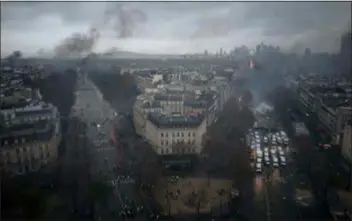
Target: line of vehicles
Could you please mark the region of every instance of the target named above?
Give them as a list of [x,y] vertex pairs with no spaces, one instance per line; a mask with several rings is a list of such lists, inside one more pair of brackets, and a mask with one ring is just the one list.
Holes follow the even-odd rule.
[[286,154],[289,142],[287,135],[283,130],[273,131],[269,131],[257,128],[253,128],[249,130],[249,131],[246,137],[246,141],[250,151],[251,155],[251,159],[254,165],[256,172],[261,173],[263,170],[263,165],[268,166],[272,166],[276,168],[280,166],[286,166],[287,161],[286,160]]

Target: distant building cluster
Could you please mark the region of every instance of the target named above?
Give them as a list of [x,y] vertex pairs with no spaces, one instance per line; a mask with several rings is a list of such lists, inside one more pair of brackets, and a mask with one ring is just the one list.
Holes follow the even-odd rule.
[[49,103],[45,103],[42,99],[40,91],[25,84],[26,80],[33,80],[46,78],[47,74],[39,68],[29,67],[13,67],[9,65],[1,65],[1,89],[0,95],[1,99],[0,122],[0,170],[11,175],[18,175],[27,173],[50,167],[56,163],[58,151],[58,146],[61,140],[60,123],[60,115],[57,107]]
[[329,134],[332,138],[332,143],[342,146],[342,152],[346,154],[346,158],[352,159],[351,127],[352,113],[352,83],[348,80],[341,77],[327,77],[315,75],[310,75],[307,77],[301,77],[297,80],[291,80],[289,85],[297,91],[300,101],[300,108],[302,112],[307,115],[314,113],[316,113],[321,125]]
[[217,120],[219,112],[221,112],[225,103],[230,97],[233,92],[233,87],[229,83],[232,79],[232,72],[225,72],[228,74],[217,74],[216,71],[212,71],[203,73],[199,71],[185,69],[181,67],[155,71],[144,70],[134,74],[138,89],[141,93],[137,98],[133,108],[133,120],[136,132],[147,140],[153,147],[156,153],[160,155],[173,155],[188,154],[192,155],[200,153],[203,148],[205,136],[208,127]]

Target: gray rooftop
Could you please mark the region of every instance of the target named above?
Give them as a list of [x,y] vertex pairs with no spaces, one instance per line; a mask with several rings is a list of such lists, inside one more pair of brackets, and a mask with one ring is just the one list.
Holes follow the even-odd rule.
[[[45,141],[50,140],[52,137],[55,129],[54,125],[46,123],[45,128],[44,128],[37,130],[22,130],[25,128],[19,129],[18,127],[19,131],[15,131],[15,130],[10,133],[2,134],[1,138],[0,139],[0,147],[3,147],[6,142],[8,146],[9,145],[14,144],[16,139],[19,143],[20,143],[23,138],[26,143],[30,142],[43,141]],[[43,126],[45,125],[40,125]]]
[[155,95],[154,96],[154,100],[165,101],[182,101],[186,99],[187,97],[187,95],[179,94],[157,94]]
[[171,115],[173,116],[166,115],[159,113],[153,112],[148,115],[148,119],[156,126],[159,128],[178,128],[197,127],[202,123],[204,119],[203,115],[186,116],[180,115]]
[[206,108],[208,105],[206,101],[196,101],[188,100],[184,102],[184,106],[195,108]]
[[160,103],[160,101],[151,100],[149,101],[143,102],[142,100],[141,105],[141,107],[144,108],[160,108],[162,107]]

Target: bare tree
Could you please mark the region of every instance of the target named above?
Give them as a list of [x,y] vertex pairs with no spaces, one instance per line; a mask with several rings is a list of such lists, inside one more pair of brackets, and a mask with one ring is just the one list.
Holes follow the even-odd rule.
[[248,155],[244,146],[240,146],[235,148],[233,153],[232,155],[233,157],[231,162],[230,167],[233,172],[235,179],[235,184],[237,188],[242,189],[244,186],[252,176],[252,170],[248,156]]

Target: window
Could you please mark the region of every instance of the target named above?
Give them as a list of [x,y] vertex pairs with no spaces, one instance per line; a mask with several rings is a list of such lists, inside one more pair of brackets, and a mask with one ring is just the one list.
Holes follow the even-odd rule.
[[159,134],[162,136],[160,137],[164,137],[164,133]]
[[191,140],[189,138],[188,140],[188,144],[191,144]]
[[177,131],[177,137],[181,136],[180,135],[179,131],[178,133]]
[[191,136],[191,132],[188,132],[188,136],[190,137]]
[[173,131],[172,133],[172,137],[175,137],[175,133]]
[[166,147],[166,153],[169,153],[169,151]]
[[165,144],[164,143],[162,139],[161,141],[161,145]]
[[196,135],[195,131],[194,133],[193,131],[193,137],[197,136]]
[[172,144],[175,144],[175,140],[173,138],[172,140]]
[[168,146],[168,140],[166,140],[165,143],[166,146]]
[[168,137],[168,133],[165,133],[165,136]]
[[181,137],[184,137],[184,133],[182,131],[181,133]]
[[164,154],[164,149],[162,147],[161,152],[161,154]]
[[181,140],[177,139],[177,143],[180,143],[180,141]]
[[195,139],[193,139],[192,142],[192,144],[195,144]]

